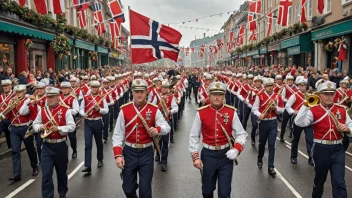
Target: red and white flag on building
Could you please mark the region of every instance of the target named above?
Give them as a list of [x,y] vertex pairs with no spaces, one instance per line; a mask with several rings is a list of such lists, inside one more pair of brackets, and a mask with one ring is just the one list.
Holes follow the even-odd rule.
[[109,1],[108,4],[110,10],[112,15],[112,18],[122,17],[123,16],[123,12],[122,7],[119,1],[117,0],[111,0],[113,1]]
[[18,0],[18,4],[23,7],[25,6],[26,0]]
[[324,10],[325,4],[324,5],[324,0],[317,0],[317,8],[320,14],[322,14]]
[[267,37],[269,37],[270,36],[273,22],[273,15],[271,14],[273,14],[271,10],[267,15],[268,21],[267,33]]
[[103,18],[102,7],[102,3],[98,2],[96,2],[92,5],[94,13],[94,23],[98,25],[95,25],[96,30],[97,30],[99,35],[104,34],[106,32],[105,28],[105,24],[103,23],[104,19]]
[[345,41],[342,41],[339,46],[338,51],[338,56],[337,60],[339,61],[343,61],[346,60],[347,54],[347,49],[348,49],[347,45]]
[[307,0],[301,0],[301,15],[300,19],[301,23],[305,23],[307,21],[306,16],[306,12],[305,7]]
[[256,13],[260,14],[261,8],[261,0],[252,0],[254,1],[249,1],[249,12],[254,13]]
[[251,31],[255,31],[256,29],[256,20],[254,18],[254,14],[248,14],[249,29]]
[[244,41],[245,31],[245,24],[242,24],[239,30],[237,40],[236,45],[239,46],[243,45]]
[[46,2],[45,0],[34,0],[34,2],[36,9],[39,14],[46,15],[48,12]]
[[120,33],[120,26],[121,24],[116,22],[116,20],[112,19],[111,19],[109,23],[110,28],[110,32],[112,39],[112,47],[116,49],[119,45],[118,40]]
[[232,31],[230,31],[229,36],[229,41],[231,41],[231,43],[234,39],[234,32]]
[[201,48],[202,53],[204,53],[205,52],[206,44],[203,44]]
[[194,53],[195,52],[195,48],[191,48],[191,52]]
[[230,52],[231,50],[231,45],[232,47],[231,42],[227,42],[227,52]]
[[256,31],[252,31],[252,33],[249,38],[249,41],[256,40],[257,40],[256,33],[257,35]]
[[53,0],[53,4],[54,14],[58,14],[65,13],[66,8],[65,5],[65,0]]
[[292,0],[280,0],[279,8],[278,13],[278,24],[280,24],[282,26],[288,26],[289,22],[289,8],[292,7]]
[[79,22],[79,26],[82,30],[83,29],[87,26],[87,22],[86,17],[85,10],[80,10],[78,11],[77,12],[77,17]]

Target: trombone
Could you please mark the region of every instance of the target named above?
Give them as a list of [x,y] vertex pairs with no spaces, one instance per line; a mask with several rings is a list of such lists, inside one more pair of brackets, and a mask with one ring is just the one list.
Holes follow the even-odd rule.
[[318,105],[319,105],[320,101],[320,93],[316,92],[312,92],[314,93],[310,94],[305,98],[306,104],[309,107],[314,107]]

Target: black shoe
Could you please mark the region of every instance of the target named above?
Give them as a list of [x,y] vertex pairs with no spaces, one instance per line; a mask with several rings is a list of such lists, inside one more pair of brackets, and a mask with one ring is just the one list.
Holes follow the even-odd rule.
[[273,167],[270,167],[268,170],[269,175],[274,176],[276,175],[276,172]]
[[38,168],[33,168],[33,171],[32,176],[36,176],[40,173],[39,172]]
[[297,159],[295,158],[291,158],[291,163],[293,164],[297,164]]
[[173,139],[169,141],[172,143],[175,143]]
[[103,161],[102,160],[98,160],[98,162],[97,167],[100,168],[103,166]]
[[167,172],[167,165],[165,164],[161,164],[161,171],[165,172],[166,170]]
[[66,198],[66,196],[61,196],[58,198]]
[[75,150],[72,154],[72,158],[77,158],[77,152]]
[[112,127],[110,130],[109,128],[109,132],[113,132],[113,131]]
[[157,162],[157,164],[160,164],[160,157],[158,156],[155,157],[155,162]]
[[86,168],[82,170],[82,172],[87,173],[91,173],[91,167],[86,167]]
[[10,181],[16,182],[21,180],[21,176],[19,176],[21,175],[9,178]]
[[284,143],[285,141],[282,137],[280,140],[281,143]]
[[292,138],[293,137],[291,133],[289,136],[289,138]]
[[105,145],[108,141],[108,138],[103,138]]
[[309,158],[308,163],[309,165],[314,166],[314,164],[312,158]]
[[259,169],[261,169],[263,165],[262,159],[260,158],[258,158],[257,164]]

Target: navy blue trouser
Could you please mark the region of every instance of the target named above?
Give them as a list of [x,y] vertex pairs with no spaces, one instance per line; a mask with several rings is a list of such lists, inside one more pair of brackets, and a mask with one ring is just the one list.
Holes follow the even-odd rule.
[[[122,173],[122,178],[123,182],[122,186],[125,194],[127,198],[133,198],[137,197],[136,195],[136,191],[139,187],[139,197],[144,198],[152,198],[152,181],[154,166],[154,159],[153,161],[154,154],[153,147],[151,146],[147,148],[138,149],[129,147],[130,146],[125,146],[123,150],[123,154],[125,162],[124,170],[123,168]],[[139,184],[138,186],[137,179],[137,172],[139,175]]]
[[[159,145],[160,145],[161,155],[162,155],[161,158],[161,164],[167,164],[167,163],[169,148],[168,149],[170,138],[170,133],[166,134],[168,135],[164,135],[160,136]],[[156,153],[156,158],[159,159],[160,157],[157,151]],[[168,122],[171,127],[171,123],[170,121]]]
[[115,121],[116,120],[118,116],[119,112],[119,103],[120,102],[116,101],[113,106],[114,112],[113,110],[114,114],[113,112],[114,116]]
[[239,109],[239,100],[236,94],[234,97],[234,107],[237,109]]
[[[281,128],[280,139],[283,139],[284,137],[286,128],[289,121],[292,116],[293,115],[291,115],[285,110],[283,114],[283,120],[282,118]],[[291,133],[292,135],[292,126],[290,126]]]
[[235,97],[235,96],[231,91],[230,96],[230,105],[233,106],[234,105]]
[[243,114],[242,121],[242,125],[245,131],[247,127],[247,124],[249,117],[251,113],[251,108],[249,108],[247,104],[243,103]]
[[264,155],[266,142],[268,141],[269,154],[268,161],[268,168],[274,168],[275,149],[276,145],[277,129],[277,120],[275,119],[273,120],[261,120],[259,124],[259,145],[258,158],[262,159]]
[[311,158],[311,150],[313,143],[313,129],[311,125],[303,128],[298,126],[295,123],[293,126],[293,138],[291,150],[291,158],[295,158],[296,160],[298,153],[298,145],[302,131],[303,129],[305,133],[306,147],[309,158],[310,160]]
[[8,128],[11,122],[10,120],[6,119],[7,120],[2,120],[4,121],[0,122],[0,135],[1,135],[3,131],[5,134],[7,144],[8,148],[12,148],[11,147],[10,132]]
[[11,143],[12,151],[13,172],[13,176],[20,176],[21,174],[21,147],[22,141],[24,142],[26,150],[30,160],[31,166],[33,168],[37,168],[38,166],[38,162],[37,153],[34,144],[33,136],[30,136],[24,139],[24,137],[27,131],[28,126],[21,126],[17,127],[12,125],[10,128]]
[[38,157],[40,163],[41,160],[41,150],[43,139],[42,141],[41,134],[39,133],[34,133],[33,135],[36,142],[36,146]]
[[226,101],[226,104],[230,105],[231,103],[231,95],[229,91],[227,89],[225,97]]
[[85,148],[85,167],[91,167],[92,157],[92,147],[93,135],[95,140],[97,149],[97,159],[99,160],[103,160],[103,150],[102,133],[103,125],[102,120],[87,120],[86,118],[84,126]]
[[65,141],[58,143],[50,143],[44,142],[43,144],[41,160],[42,159],[41,165],[42,173],[42,198],[54,198],[54,186],[52,177],[54,166],[56,171],[58,188],[58,192],[60,196],[65,197],[68,190],[68,178],[67,174],[68,154],[68,147]]
[[103,138],[106,139],[108,138],[109,124],[109,113],[108,113],[104,115],[102,115],[103,123]]
[[218,179],[218,198],[230,198],[231,190],[231,185],[233,169],[233,160],[231,160],[226,157],[226,153],[229,149],[225,149],[216,151],[203,148],[201,152],[201,159],[203,163],[202,191],[203,198],[213,198],[213,192],[216,188],[216,182]]
[[114,111],[115,113],[113,106],[114,105],[110,105],[108,106],[109,108],[109,114],[108,112],[109,120],[108,118],[109,124],[109,129],[112,131],[114,128],[113,124],[114,118]]
[[255,141],[255,135],[258,128],[258,117],[253,113],[252,112],[251,117],[252,128],[251,135],[251,139],[254,143]]
[[314,180],[312,198],[321,198],[324,190],[324,184],[326,180],[329,169],[330,170],[330,174],[332,186],[332,194],[334,198],[347,198],[347,195],[345,181],[345,151],[342,144],[332,145],[326,145],[318,143],[314,143],[312,149],[312,154],[314,166],[315,173]]

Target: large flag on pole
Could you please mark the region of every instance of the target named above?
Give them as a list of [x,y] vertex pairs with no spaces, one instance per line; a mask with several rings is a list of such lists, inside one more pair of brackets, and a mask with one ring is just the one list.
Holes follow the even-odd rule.
[[116,22],[116,20],[112,19],[110,21],[110,32],[112,39],[112,46],[113,48],[117,48],[118,46],[118,41],[120,33],[120,29],[121,23]]
[[93,3],[92,8],[93,6],[94,16],[94,23],[99,25],[94,26],[98,32],[99,36],[100,35],[105,33],[105,24],[103,22],[102,4],[103,3],[98,2],[94,2],[96,3]]
[[65,5],[65,0],[52,0],[53,2],[53,4],[54,14],[58,14],[65,13],[66,8]]
[[176,62],[178,57],[179,51],[179,43],[182,37],[181,33],[174,29],[166,25],[161,24],[155,21],[132,10],[129,11],[130,17],[130,25],[131,43],[132,63],[135,64],[151,62],[163,58],[168,58]]
[[280,24],[282,26],[288,26],[289,22],[289,8],[292,7],[292,0],[280,0],[278,18],[278,24]]
[[267,36],[268,38],[270,36],[273,22],[273,14],[271,10],[267,15],[268,21]]
[[113,1],[109,1],[108,4],[110,10],[112,15],[112,18],[122,17],[123,16],[123,12],[122,7],[119,1],[117,0],[111,0]]
[[307,21],[306,16],[306,15],[305,11],[306,13],[305,9],[306,1],[308,0],[301,0],[301,15],[300,19],[301,23],[305,23]]
[[47,8],[46,1],[44,0],[34,0],[34,2],[36,9],[38,13],[43,15],[47,14],[48,10],[47,12]]

